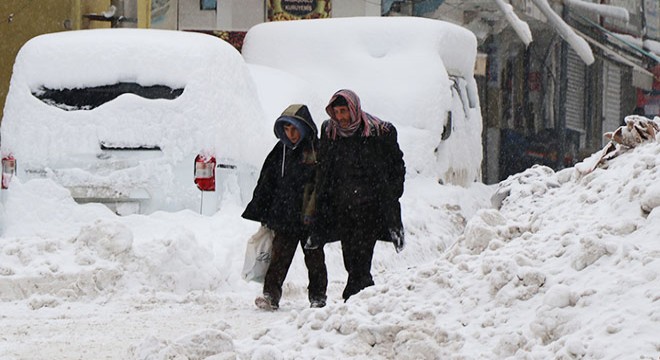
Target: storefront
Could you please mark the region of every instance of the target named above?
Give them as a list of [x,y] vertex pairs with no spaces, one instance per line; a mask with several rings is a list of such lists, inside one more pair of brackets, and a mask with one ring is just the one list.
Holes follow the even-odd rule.
[[655,81],[653,83],[652,89],[646,90],[639,89],[637,92],[637,107],[636,109],[638,114],[651,118],[656,116],[660,116],[660,63],[652,69]]

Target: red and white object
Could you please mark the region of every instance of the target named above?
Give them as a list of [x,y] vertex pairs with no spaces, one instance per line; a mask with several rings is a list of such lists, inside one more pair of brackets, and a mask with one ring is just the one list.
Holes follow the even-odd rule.
[[8,189],[9,184],[12,178],[16,171],[16,159],[11,155],[3,156],[2,161],[2,189]]
[[195,159],[194,182],[201,191],[215,191],[215,176],[216,158],[213,156],[198,154]]

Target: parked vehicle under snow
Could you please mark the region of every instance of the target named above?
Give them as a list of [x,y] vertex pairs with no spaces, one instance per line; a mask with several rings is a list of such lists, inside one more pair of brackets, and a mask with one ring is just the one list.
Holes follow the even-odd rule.
[[[188,32],[129,29],[105,29],[54,33],[35,37],[24,45],[17,57],[4,111],[1,131],[3,157],[13,156],[16,163],[16,177],[23,181],[35,178],[49,178],[69,189],[78,202],[102,202],[120,213],[148,213],[159,210],[201,209],[203,199],[214,210],[222,196],[232,193],[249,200],[259,166],[269,147],[272,136],[264,117],[252,79],[240,54],[230,45],[212,36]],[[195,158],[200,155],[208,160],[215,156],[215,164],[203,170],[198,167],[198,175],[216,173],[215,190],[202,194],[194,184]]]

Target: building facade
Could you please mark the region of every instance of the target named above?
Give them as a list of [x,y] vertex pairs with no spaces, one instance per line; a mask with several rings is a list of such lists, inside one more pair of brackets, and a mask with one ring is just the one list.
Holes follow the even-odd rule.
[[[560,2],[550,2],[554,11],[588,43],[596,60],[588,66],[557,32],[531,0],[511,0],[515,13],[528,24],[534,41],[526,46],[493,0],[443,0],[436,9],[420,15],[458,23],[471,29],[479,40],[479,50],[487,60],[485,70],[477,75],[484,123],[483,141],[484,147],[483,182],[495,183],[534,164],[544,164],[556,170],[572,165],[601,148],[607,142],[602,133],[616,129],[628,114],[643,114],[650,117],[659,115],[660,93],[658,88],[660,77],[660,55],[650,50],[658,42],[658,0],[592,0],[593,3],[615,5],[626,9],[630,15],[628,21],[601,16],[591,11],[565,6]],[[417,11],[414,6],[425,2],[402,0],[398,7],[413,13]]]
[[196,31],[210,33],[230,42],[240,50],[245,33],[251,26],[268,21],[329,17],[366,16],[380,16],[382,3],[378,0],[41,0],[37,1],[15,0],[1,0],[0,5],[0,86],[0,110],[3,109],[15,58],[20,48],[31,38],[41,34],[61,31],[117,27],[144,28]]

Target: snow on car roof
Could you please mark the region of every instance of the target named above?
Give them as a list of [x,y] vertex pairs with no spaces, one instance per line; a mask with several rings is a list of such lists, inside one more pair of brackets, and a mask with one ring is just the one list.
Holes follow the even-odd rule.
[[[125,29],[98,29],[62,32],[40,35],[27,42],[21,49],[17,57],[14,71],[22,76],[33,91],[35,86],[45,86],[51,88],[78,88],[116,83],[120,81],[131,81],[146,85],[159,84],[174,87],[184,86],[197,72],[212,69],[218,61],[238,61],[240,56],[234,48],[212,36],[196,33],[160,30]],[[23,71],[24,67],[30,71]]]
[[[442,21],[412,17],[356,17],[263,23],[252,27],[248,32],[244,42],[242,53],[247,63],[266,66],[286,71],[308,81],[326,102],[335,91],[344,88],[351,88],[360,96],[364,109],[398,124],[404,122],[417,128],[429,128],[429,121],[435,122],[449,108],[450,86],[448,73],[471,79],[476,56],[477,38],[469,31],[456,25]],[[325,117],[323,109],[312,109],[313,114]]]
[[[156,146],[162,149],[165,155],[178,158],[207,149],[223,156],[259,164],[274,138],[261,108],[255,86],[245,63],[239,52],[229,44],[215,37],[200,33],[145,29],[98,29],[63,32],[37,36],[26,43],[18,54],[4,112],[2,127],[3,152],[11,152],[24,163],[29,160],[34,165],[52,164],[56,160],[67,160],[72,153],[97,153],[101,142]],[[118,83],[135,83],[143,86],[162,85],[177,89],[183,88],[182,94],[174,99],[146,99],[131,93],[126,93],[92,110],[68,111],[46,104],[33,95],[42,88],[65,89],[96,87]]]
[[[415,58],[433,53],[441,59],[449,73],[464,77],[472,77],[474,73],[474,61],[464,61],[476,58],[477,42],[475,35],[468,30],[455,24],[437,20],[415,17],[351,17],[282,22],[274,22],[258,24],[249,30],[243,49],[243,55],[249,63],[259,63],[279,68],[291,69],[302,66],[311,72],[315,69],[314,64],[333,64],[345,72],[351,68],[337,64],[342,58],[347,65],[358,65],[368,58],[380,58],[385,64],[398,61],[397,57]],[[283,47],[287,51],[278,51]],[[283,56],[272,56],[279,53]]]
[[[470,181],[478,176],[481,160],[481,116],[476,106],[464,112],[470,121],[459,121],[464,111],[453,108],[450,74],[465,78],[468,89],[476,99],[476,83],[473,78],[477,47],[476,37],[470,31],[453,24],[437,20],[412,17],[354,17],[263,23],[253,27],[248,31],[241,51],[247,63],[282,70],[308,82],[325,104],[334,92],[343,88],[353,89],[360,97],[363,109],[397,126],[405,160],[411,174],[433,172],[443,178],[457,167],[468,168],[464,177]],[[448,110],[454,110],[455,122],[453,136],[438,148]],[[317,122],[327,118],[323,107],[312,103],[309,108]],[[277,85],[286,89],[287,84]]]

